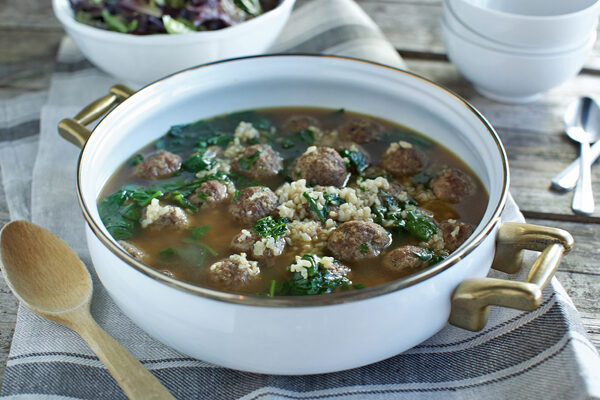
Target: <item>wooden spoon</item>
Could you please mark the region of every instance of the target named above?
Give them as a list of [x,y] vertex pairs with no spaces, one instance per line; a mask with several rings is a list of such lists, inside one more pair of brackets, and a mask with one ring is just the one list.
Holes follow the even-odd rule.
[[104,364],[128,397],[132,399],[174,399],[162,384],[130,353],[100,327],[94,320],[90,313],[90,305],[92,297],[92,282],[89,272],[73,250],[62,240],[47,230],[26,221],[14,221],[5,225],[0,232],[0,263],[5,280],[17,298],[30,309],[45,318],[63,325],[77,332],[89,345]]

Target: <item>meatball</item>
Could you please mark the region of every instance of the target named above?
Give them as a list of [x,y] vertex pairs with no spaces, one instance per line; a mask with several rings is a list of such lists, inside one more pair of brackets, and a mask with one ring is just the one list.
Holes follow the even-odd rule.
[[383,127],[374,120],[366,118],[355,118],[357,119],[352,119],[346,122],[339,127],[339,138],[342,140],[348,140],[360,144],[370,143],[377,140],[378,136],[383,132]]
[[253,279],[259,275],[260,271],[257,261],[251,261],[247,260],[245,252],[240,254],[232,255],[211,265],[208,270],[210,278],[213,282],[217,283],[226,288],[232,289],[242,287],[249,281]]
[[138,178],[151,180],[167,178],[171,176],[181,168],[182,161],[180,156],[164,150],[161,150],[148,156],[139,164],[133,169],[133,175]]
[[142,212],[142,217],[140,223],[143,229],[149,226],[156,228],[170,226],[182,227],[188,225],[188,219],[186,213],[182,208],[170,205],[165,206],[161,206],[158,199],[154,198],[148,206],[146,206]]
[[279,205],[277,196],[268,187],[259,187],[255,186],[246,188],[240,191],[237,200],[234,200],[229,207],[229,212],[233,217],[236,222],[247,226],[252,225],[259,219],[265,217],[274,213]]
[[450,202],[457,203],[464,197],[471,195],[475,192],[475,184],[472,178],[461,170],[453,168],[445,168],[431,180],[430,187],[436,197],[441,200]]
[[288,118],[283,122],[282,127],[284,133],[295,133],[308,128],[312,126],[317,128],[321,126],[319,122],[316,118],[310,116],[302,115],[293,115]]
[[329,147],[319,147],[311,146],[299,157],[295,161],[292,167],[291,175],[294,180],[302,179],[306,179],[308,185],[317,185],[343,187],[348,177],[348,172],[344,161],[337,151]]
[[427,161],[427,157],[418,147],[414,146],[410,143],[403,141],[391,143],[387,150],[382,155],[380,164],[382,168],[391,173],[396,177],[400,177],[413,175],[419,172],[424,168]]
[[337,227],[331,234],[328,240],[327,246],[336,258],[346,261],[354,261],[367,258],[373,258],[378,256],[382,250],[391,243],[391,239],[387,231],[381,226],[373,222],[361,221],[348,221]]
[[393,272],[403,272],[406,270],[417,269],[425,267],[429,265],[428,261],[423,260],[417,256],[422,250],[420,247],[410,245],[406,245],[395,249],[385,255],[382,263],[383,267]]
[[448,220],[441,222],[440,227],[444,241],[444,247],[447,251],[452,252],[462,245],[471,235],[474,231],[474,228],[471,224],[460,222],[453,220]]
[[234,236],[231,242],[230,246],[233,251],[240,252],[250,253],[251,252],[256,241],[260,240],[260,236],[256,232],[243,229],[241,232]]
[[119,240],[118,242],[124,250],[128,252],[131,256],[137,260],[141,261],[145,258],[145,253],[141,250],[132,244],[128,242],[123,240]]
[[237,252],[244,252],[248,254],[248,257],[260,261],[264,261],[281,255],[285,247],[286,243],[284,237],[279,237],[276,239],[270,237],[264,238],[255,232],[244,229],[233,238],[230,247]]
[[228,190],[225,184],[217,180],[210,180],[205,182],[190,195],[189,199],[194,205],[213,206],[223,203],[228,197]]
[[261,180],[268,179],[276,176],[283,167],[282,161],[278,153],[268,145],[257,144],[250,146],[236,159],[231,164],[233,170],[238,173],[244,176],[252,179]]

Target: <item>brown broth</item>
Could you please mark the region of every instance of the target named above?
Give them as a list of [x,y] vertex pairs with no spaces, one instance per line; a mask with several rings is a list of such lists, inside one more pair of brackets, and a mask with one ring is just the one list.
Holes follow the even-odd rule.
[[[188,213],[189,225],[193,227],[210,226],[210,231],[201,238],[202,242],[217,252],[218,256],[208,256],[202,265],[189,265],[160,254],[165,249],[172,248],[185,249],[182,239],[191,235],[189,229],[178,229],[170,227],[159,229],[137,229],[135,235],[127,241],[143,251],[147,257],[144,261],[160,270],[169,271],[180,279],[217,289],[226,290],[212,282],[207,276],[208,267],[213,263],[226,257],[231,253],[229,246],[232,238],[244,228],[249,227],[239,225],[228,216],[227,205],[209,209],[202,208],[196,213]],[[319,120],[323,131],[333,130],[349,118],[358,117],[371,118],[384,126],[386,132],[394,130],[421,142],[431,144],[420,148],[429,156],[430,163],[426,170],[436,171],[445,166],[458,168],[469,174],[477,184],[475,194],[457,204],[451,204],[437,200],[418,205],[433,212],[437,222],[450,218],[477,225],[483,216],[488,200],[487,192],[478,178],[468,166],[448,149],[403,126],[384,120],[355,113],[313,108],[272,108],[257,110],[258,114],[271,120],[273,125],[279,127],[291,115],[307,115]],[[267,293],[272,279],[279,282],[289,280],[292,274],[285,269],[293,262],[295,255],[287,249],[270,266],[261,265],[260,279],[256,279],[236,292],[243,293]],[[374,286],[397,279],[403,275],[392,273],[379,266],[384,253],[377,258],[351,263],[344,263],[353,269],[350,278],[353,282],[367,286]],[[131,176],[133,166],[126,163],[119,167],[105,186],[99,199],[101,200],[125,184],[136,183],[145,187],[161,181],[150,181],[137,179]],[[381,155],[389,145],[389,140],[362,145],[371,156],[371,165],[376,165]],[[415,244],[419,241],[406,234],[395,235],[390,249],[407,244]],[[297,146],[279,153],[285,159],[293,159],[303,153],[306,147]],[[156,151],[155,141],[136,153],[146,155]],[[266,183],[273,190],[285,182],[284,178],[278,178]],[[178,178],[169,178],[173,180],[194,176],[184,171]],[[184,160],[192,153],[190,149],[180,153]]]

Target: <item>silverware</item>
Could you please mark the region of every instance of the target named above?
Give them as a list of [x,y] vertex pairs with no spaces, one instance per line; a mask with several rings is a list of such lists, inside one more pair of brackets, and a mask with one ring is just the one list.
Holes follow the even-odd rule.
[[[580,157],[578,157],[567,167],[557,174],[552,178],[552,187],[557,190],[564,191],[569,191],[573,189],[576,185],[579,174]],[[600,141],[597,141],[591,148],[591,165],[600,157]]]
[[579,175],[573,196],[572,205],[573,212],[590,215],[594,210],[594,201],[591,182],[591,153],[590,144],[599,139],[600,135],[600,108],[596,102],[590,97],[582,97],[569,105],[564,117],[564,121],[567,135],[575,141],[580,143],[580,166]]

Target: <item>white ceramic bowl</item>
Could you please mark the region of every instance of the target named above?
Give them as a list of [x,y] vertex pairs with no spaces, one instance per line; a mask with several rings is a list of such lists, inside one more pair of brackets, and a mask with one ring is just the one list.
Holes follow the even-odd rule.
[[587,42],[593,31],[590,31],[587,35],[576,42],[569,44],[568,46],[552,44],[552,45],[530,47],[518,46],[509,44],[492,39],[479,33],[463,23],[458,17],[449,1],[444,1],[442,8],[442,19],[449,28],[461,37],[478,45],[502,52],[525,55],[551,55],[565,52],[579,48]]
[[479,34],[490,39],[513,46],[536,48],[552,48],[556,50],[565,50],[573,47],[582,42],[596,29],[600,7],[600,0],[444,0],[449,4],[461,22]]
[[489,98],[507,103],[523,103],[535,100],[544,92],[561,84],[577,74],[581,69],[596,40],[596,31],[592,32],[585,42],[580,47],[564,52],[545,54],[528,54],[502,51],[476,43],[465,38],[451,28],[446,21],[442,18],[442,34],[448,56],[465,78],[474,84],[477,91]]
[[[97,126],[83,148],[78,169],[78,195],[88,225],[87,240],[94,266],[106,289],[126,315],[155,338],[189,356],[236,369],[269,374],[304,374],[330,372],[361,366],[393,356],[425,340],[446,325],[450,311],[450,298],[457,285],[467,277],[483,277],[488,273],[494,253],[495,236],[508,191],[508,164],[503,147],[492,127],[473,107],[452,93],[425,79],[407,72],[369,62],[337,57],[280,55],[237,59],[201,66],[175,74],[145,87],[112,110]],[[240,296],[201,287],[171,278],[132,258],[111,237],[98,216],[97,199],[114,170],[143,145],[163,135],[170,126],[239,110],[275,106],[309,106],[351,110],[395,121],[417,130],[450,148],[474,170],[489,193],[489,200],[482,220],[471,237],[456,252],[443,262],[406,278],[372,288],[323,296],[292,298],[269,298],[262,296]]]
[[110,31],[89,26],[76,21],[68,0],[52,0],[54,12],[66,31],[89,61],[102,70],[120,79],[137,84],[147,84],[174,72],[200,64],[228,58],[264,53],[274,42],[287,21],[296,0],[282,0],[277,8],[250,20],[221,30],[200,32],[185,34],[161,34],[141,36]]

